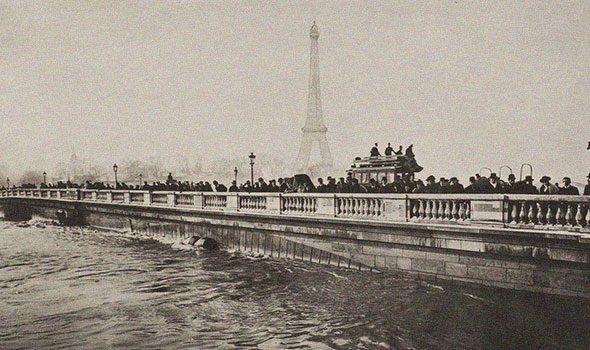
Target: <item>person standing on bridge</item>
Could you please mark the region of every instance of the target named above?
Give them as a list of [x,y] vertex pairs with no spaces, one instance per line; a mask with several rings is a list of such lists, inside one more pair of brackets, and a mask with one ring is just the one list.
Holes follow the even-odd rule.
[[549,181],[552,179],[548,176],[544,176],[539,180],[542,184],[539,188],[539,193],[548,195],[557,194],[559,191],[559,189]]
[[389,156],[393,155],[393,151],[394,153],[392,146],[391,148],[391,143],[388,143],[387,148],[385,150],[385,156]]
[[372,157],[376,157],[380,156],[380,153],[378,149],[378,143],[375,143],[373,147],[371,148],[370,155]]
[[577,187],[571,185],[571,179],[568,177],[564,177],[562,181],[564,186],[560,188],[559,193],[559,194],[564,195],[579,195],[579,191]]
[[590,172],[587,177],[587,184],[585,185],[584,192],[583,194],[586,195],[590,195]]

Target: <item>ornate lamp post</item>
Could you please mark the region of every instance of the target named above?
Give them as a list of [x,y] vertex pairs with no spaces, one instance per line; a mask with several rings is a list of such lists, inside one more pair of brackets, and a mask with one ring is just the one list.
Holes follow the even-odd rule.
[[118,182],[117,175],[118,167],[116,163],[113,166],[114,175],[115,183],[115,189],[119,188],[118,187]]
[[47,179],[47,174],[44,170],[43,175],[43,183],[46,184],[47,184],[46,177]]
[[254,180],[253,169],[255,161],[256,156],[255,156],[253,152],[249,155],[251,171],[251,184],[253,187],[254,183]]
[[7,176],[6,180],[7,184],[7,188],[10,188],[10,180]]
[[238,170],[236,166],[234,169],[234,179],[237,185],[237,182]]
[[141,172],[139,175],[139,185],[142,186],[143,182],[143,176]]

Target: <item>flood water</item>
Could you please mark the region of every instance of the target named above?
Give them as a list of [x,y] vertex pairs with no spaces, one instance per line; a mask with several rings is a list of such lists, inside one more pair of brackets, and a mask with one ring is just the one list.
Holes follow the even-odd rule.
[[18,227],[16,223],[0,221],[0,349],[72,348],[77,349],[129,348],[136,349],[207,349],[259,348],[264,349],[520,349],[588,349],[590,342],[590,300],[490,289],[472,288],[422,282],[410,277],[392,274],[353,271],[291,260],[256,259],[223,250],[214,252],[182,249],[176,244],[83,228],[65,228],[39,222],[30,222],[31,227]]

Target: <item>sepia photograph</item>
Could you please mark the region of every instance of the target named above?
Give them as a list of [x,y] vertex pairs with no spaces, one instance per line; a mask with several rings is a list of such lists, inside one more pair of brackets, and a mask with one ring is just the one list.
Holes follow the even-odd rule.
[[424,1],[116,0],[0,0],[0,349],[340,349],[389,350],[488,349],[590,349],[590,1],[519,0],[509,1],[428,0]]

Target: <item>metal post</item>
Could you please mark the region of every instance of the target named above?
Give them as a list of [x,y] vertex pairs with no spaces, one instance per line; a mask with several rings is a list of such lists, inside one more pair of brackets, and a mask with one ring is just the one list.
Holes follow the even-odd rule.
[[118,187],[118,182],[117,175],[118,167],[116,163],[113,166],[114,175],[115,183],[115,189],[119,188]]
[[251,185],[253,188],[254,184],[254,178],[253,171],[254,161],[256,157],[252,151],[250,155],[249,155],[251,170]]

